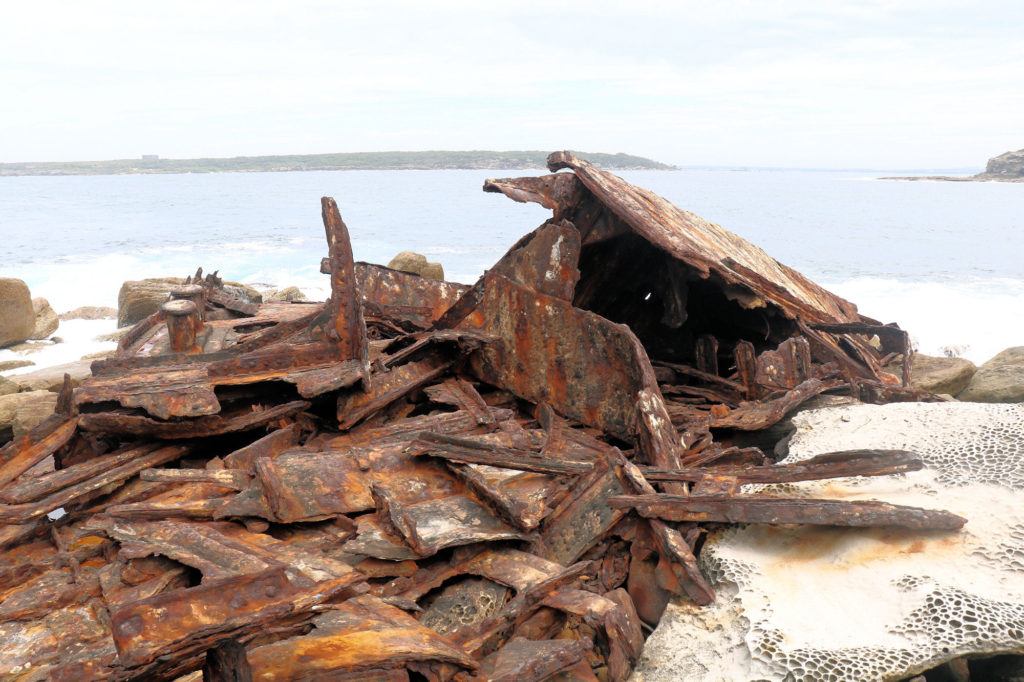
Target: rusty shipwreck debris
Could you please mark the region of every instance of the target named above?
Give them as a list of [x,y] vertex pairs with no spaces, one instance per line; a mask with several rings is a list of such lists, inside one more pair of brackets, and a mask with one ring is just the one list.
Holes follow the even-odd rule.
[[[230,296],[216,275],[195,274],[164,307],[121,339],[118,355],[93,363],[93,377],[73,392],[68,382],[53,416],[0,451],[0,677],[13,680],[244,679],[621,680],[627,678],[670,594],[706,604],[715,598],[694,557],[705,523],[799,523],[956,530],[965,520],[941,511],[829,500],[783,499],[741,494],[741,484],[898,473],[921,467],[913,453],[890,451],[831,453],[797,465],[775,464],[739,434],[764,429],[819,392],[843,393],[871,402],[930,398],[907,387],[911,363],[907,335],[896,326],[882,325],[737,237],[567,153],[552,154],[549,176],[488,181],[484,188],[552,208],[554,217],[522,239],[471,288],[353,261],[348,231],[332,198],[323,200],[331,294],[325,303],[250,304]],[[901,379],[882,372],[884,355],[904,355]]]

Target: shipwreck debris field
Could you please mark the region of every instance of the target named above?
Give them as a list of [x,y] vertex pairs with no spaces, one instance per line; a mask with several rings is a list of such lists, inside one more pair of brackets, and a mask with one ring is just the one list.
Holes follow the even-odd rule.
[[[867,449],[825,453],[796,463],[776,463],[762,433],[808,400],[827,392],[874,403],[935,399],[908,386],[913,359],[905,331],[884,325],[727,231],[564,152],[549,156],[550,176],[488,181],[484,190],[551,208],[553,217],[519,241],[473,286],[442,282],[354,260],[347,228],[333,199],[322,200],[331,296],[326,302],[253,304],[231,295],[216,275],[195,274],[167,303],[121,338],[117,355],[93,363],[92,378],[73,391],[68,380],[52,417],[0,449],[0,678],[15,680],[149,679],[516,680],[625,680],[671,597],[709,605],[716,595],[695,560],[708,529],[736,523],[902,528],[924,533],[955,533],[966,520],[949,512],[884,503],[745,493],[742,485],[900,474],[923,466],[913,451]],[[900,378],[881,369],[891,356],[903,356]]]

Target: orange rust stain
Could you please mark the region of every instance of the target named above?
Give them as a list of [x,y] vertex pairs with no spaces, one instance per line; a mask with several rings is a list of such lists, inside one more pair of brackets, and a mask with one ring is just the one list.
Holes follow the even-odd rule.
[[96,536],[88,535],[80,538],[73,542],[69,547],[69,549],[78,549],[86,547],[96,546],[104,543],[107,539]]

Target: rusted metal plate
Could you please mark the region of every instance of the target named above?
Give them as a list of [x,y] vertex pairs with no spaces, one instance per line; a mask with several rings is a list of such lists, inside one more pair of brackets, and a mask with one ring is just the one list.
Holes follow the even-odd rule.
[[0,502],[13,505],[36,501],[81,481],[85,480],[157,450],[158,445],[154,442],[141,445],[124,447],[117,452],[38,476],[18,481],[0,490]]
[[462,438],[439,433],[421,432],[410,447],[418,454],[468,463],[483,464],[491,466],[552,474],[579,474],[591,471],[595,467],[592,463],[584,461],[561,460],[544,458],[534,452],[487,442],[480,439]]
[[227,468],[254,471],[253,467],[256,460],[261,457],[273,458],[298,444],[302,436],[302,431],[297,425],[293,424],[276,430],[237,450],[223,457],[224,464]]
[[121,664],[131,669],[152,663],[162,656],[181,657],[204,651],[224,639],[257,632],[284,615],[309,612],[312,607],[340,593],[353,582],[354,577],[326,580],[311,586],[300,587],[293,583],[282,568],[272,568],[258,573],[224,578],[195,587],[163,593],[116,609],[111,615],[111,628]]
[[495,419],[489,413],[485,402],[473,386],[462,378],[449,378],[440,384],[426,389],[425,391],[429,398],[435,402],[450,404],[470,412],[479,424],[495,424]]
[[375,597],[364,595],[332,607],[313,620],[314,629],[310,634],[287,639],[250,650],[248,656],[255,680],[313,679],[337,679],[335,675],[341,673],[361,674],[361,679],[380,679],[373,671],[395,667],[403,667],[410,662],[431,661],[451,663],[462,669],[475,670],[478,665],[462,648],[420,624],[412,617]]
[[411,322],[417,327],[426,328],[442,316],[470,287],[452,282],[440,281],[364,262],[356,262],[355,267],[355,276],[365,304],[370,304],[389,318]]
[[483,330],[498,335],[502,342],[482,348],[472,359],[474,369],[482,379],[534,402],[547,402],[565,416],[624,438],[632,436],[635,417],[635,397],[641,386],[642,369],[636,352],[638,344],[629,329],[588,312],[577,309],[564,300],[531,291],[497,274],[489,273],[484,278],[484,293],[479,307],[462,321],[459,326]]
[[303,401],[293,401],[280,405],[258,410],[250,408],[224,414],[201,417],[187,421],[160,421],[137,415],[119,414],[113,412],[84,414],[79,417],[82,430],[172,439],[197,438],[256,429],[283,418],[291,416],[309,407],[310,403]]
[[419,618],[421,624],[446,637],[450,637],[461,631],[478,625],[485,619],[497,614],[508,600],[509,590],[505,587],[489,580],[472,577],[464,577],[442,587],[438,594],[432,596]]
[[[6,680],[44,679],[61,679],[56,672],[61,666],[85,663],[90,668],[106,673],[104,663],[111,664],[115,658],[116,653],[108,628],[89,604],[53,610],[37,619],[28,621],[11,621],[0,623],[0,677]],[[76,679],[103,679],[103,674],[85,675]]]
[[222,409],[207,376],[207,369],[203,364],[183,367],[170,366],[135,371],[130,374],[99,376],[86,381],[75,391],[74,402],[76,406],[108,402],[116,402],[126,408],[141,408],[151,415],[160,419],[168,419],[172,417],[192,417],[216,414]]
[[0,450],[0,489],[10,483],[68,443],[75,434],[78,426],[77,416],[69,418],[58,415],[51,415],[27,433],[15,439]]
[[710,475],[728,476],[738,479],[742,484],[757,483],[785,483],[851,476],[873,476],[903,473],[920,470],[924,465],[918,454],[900,450],[857,450],[851,451],[823,454],[804,461],[770,466],[735,466],[695,467],[676,470],[661,470],[651,467],[641,467],[644,477],[650,481],[676,480],[698,482]]
[[288,523],[319,520],[342,514],[364,511],[374,507],[370,491],[371,480],[360,468],[358,462],[352,454],[342,451],[316,453],[296,452],[283,454],[274,459],[264,458],[256,460],[255,465],[260,484],[276,520]]
[[121,545],[120,556],[125,559],[146,557],[157,555],[164,556],[196,569],[202,573],[204,584],[233,576],[258,574],[278,564],[254,554],[247,545],[224,534],[214,525],[201,523],[174,521],[131,521],[116,519],[96,521],[92,526]]
[[875,501],[849,501],[775,498],[739,495],[730,496],[718,495],[707,496],[641,495],[637,496],[621,496],[610,498],[607,504],[620,509],[632,508],[645,518],[659,518],[675,522],[685,521],[734,523],[803,524],[868,527],[893,526],[919,530],[958,530],[967,520],[949,512],[894,505]]
[[343,430],[349,428],[367,416],[396,400],[438,378],[452,365],[453,360],[445,356],[432,355],[419,361],[406,363],[386,373],[374,373],[371,391],[349,391],[338,398],[338,415],[339,427]]
[[[355,383],[361,377],[362,360],[351,360],[341,357],[338,345],[328,341],[306,343],[296,343],[268,345],[241,355],[212,362],[206,367],[210,384],[218,386],[244,385],[267,381],[281,380],[296,384],[309,384],[303,397],[313,397],[321,393]],[[312,372],[319,372],[323,378],[319,381],[312,380],[307,375]],[[333,385],[330,378],[333,372],[340,372]],[[353,380],[349,375],[354,372],[356,376]]]
[[461,631],[453,638],[459,643],[473,656],[486,656],[501,646],[517,625],[523,622],[539,608],[543,606],[543,600],[561,588],[577,585],[593,570],[592,562],[583,561],[572,565],[559,573],[521,591],[496,614],[484,620],[476,627]]
[[328,242],[331,283],[331,295],[322,315],[311,322],[311,334],[314,339],[318,338],[320,329],[327,340],[337,345],[339,360],[357,360],[363,365],[365,377],[369,375],[369,363],[368,344],[361,300],[356,282],[355,270],[349,233],[333,198],[323,197],[321,201],[323,221]]
[[544,605],[568,612],[580,617],[588,624],[604,631],[609,647],[608,665],[610,678],[616,680],[626,680],[640,656],[643,644],[643,637],[638,617],[628,594],[623,590],[619,590],[615,601],[584,590],[563,588],[554,592],[545,598]]
[[[519,540],[525,539],[525,535],[494,517],[484,506],[465,496],[454,495],[410,505],[405,509],[414,521],[422,543],[432,554],[446,547],[468,544],[475,542],[512,539]],[[344,545],[344,551],[390,560],[416,559],[420,556],[401,540],[389,535],[377,519],[367,514],[358,518],[358,535]]]
[[496,652],[486,657],[481,663],[480,677],[491,682],[518,682],[522,680],[545,680],[559,672],[571,669],[579,663],[594,644],[588,640],[561,640],[533,641],[519,637],[512,639]]
[[580,276],[578,267],[581,244],[579,232],[572,223],[563,220],[548,222],[522,238],[489,270],[501,275],[533,291],[572,302],[576,285]]
[[88,479],[64,487],[34,502],[0,505],[0,524],[22,524],[42,516],[72,502],[88,497],[108,486],[120,483],[136,474],[143,469],[164,464],[179,458],[189,451],[187,447],[179,446],[167,446],[131,459],[125,463],[106,470]]
[[466,572],[484,577],[493,581],[510,587],[518,591],[522,591],[532,586],[561,574],[566,568],[562,565],[542,558],[536,555],[509,548],[504,548],[478,553],[459,567]]
[[620,178],[566,152],[555,152],[548,157],[548,167],[553,171],[568,167],[601,205],[608,208],[633,231],[706,277],[713,273],[727,286],[741,287],[749,293],[739,301],[749,307],[763,306],[768,303],[777,306],[790,317],[800,316],[815,322],[860,322],[855,305],[821,288],[796,271],[774,260],[761,249],[732,233],[674,205],[650,191],[631,185]]
[[606,500],[627,490],[616,469],[600,459],[591,473],[577,483],[568,497],[554,510],[546,521],[536,548],[536,553],[556,563],[567,565],[574,562],[602,538],[607,531],[623,516],[623,512],[607,505]]
[[514,179],[487,179],[482,189],[486,192],[499,192],[518,202],[525,203],[534,202],[554,211],[556,220],[571,212],[583,199],[586,191],[581,182],[572,174],[554,174],[556,175],[526,177]]
[[778,398],[758,402],[744,403],[732,410],[712,411],[710,422],[710,426],[716,428],[730,428],[750,431],[763,429],[778,422],[788,413],[806,401],[833,386],[812,377]]

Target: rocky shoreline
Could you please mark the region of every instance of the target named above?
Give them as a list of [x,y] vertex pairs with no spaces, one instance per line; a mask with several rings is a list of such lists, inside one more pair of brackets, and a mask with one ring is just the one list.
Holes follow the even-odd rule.
[[1024,150],[1018,150],[1008,152],[989,159],[985,172],[969,176],[912,176],[884,177],[878,179],[885,180],[933,181],[966,182],[1024,182]]

